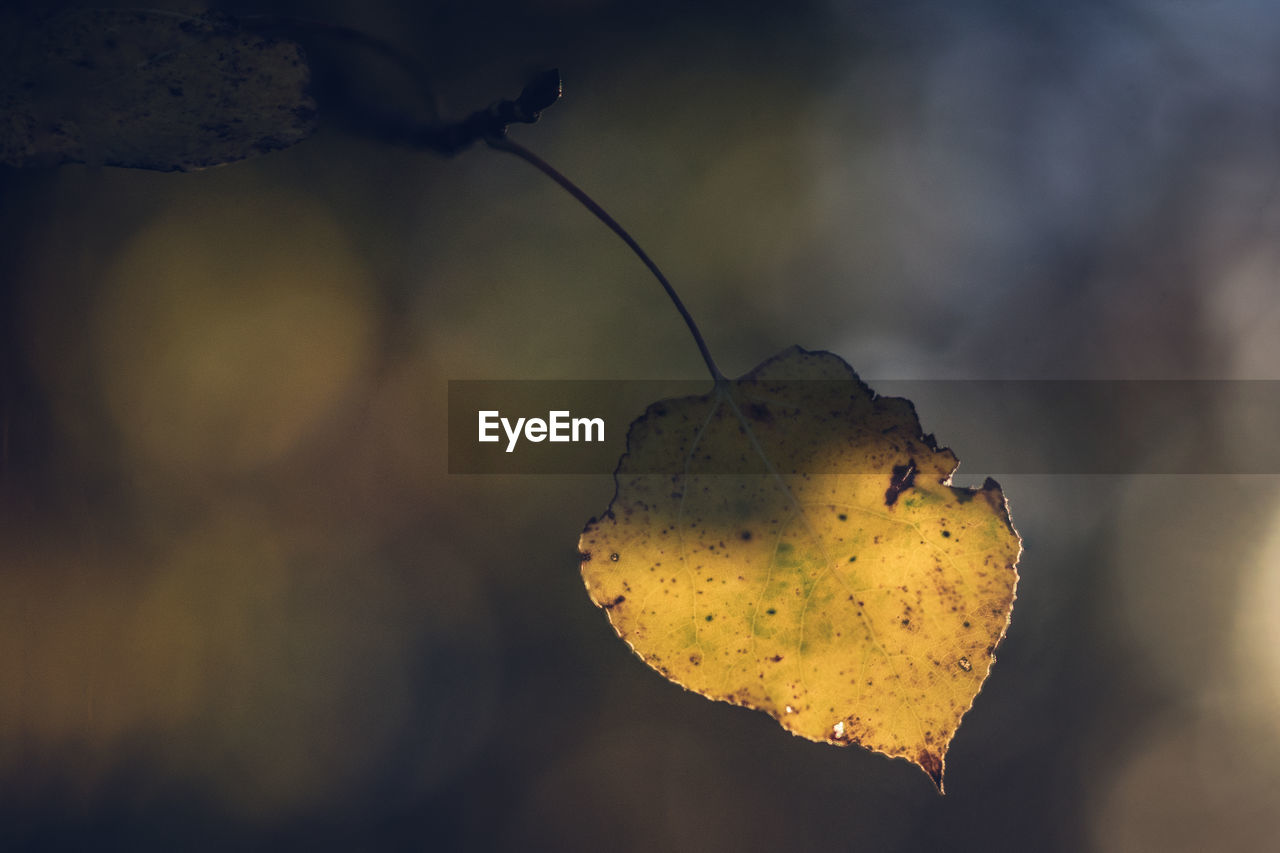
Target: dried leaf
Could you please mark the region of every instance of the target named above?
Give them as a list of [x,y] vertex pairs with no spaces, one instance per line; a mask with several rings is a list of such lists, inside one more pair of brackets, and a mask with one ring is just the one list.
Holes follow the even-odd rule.
[[588,522],[580,541],[583,576],[590,595],[637,654],[669,679],[706,697],[765,711],[796,735],[835,744],[855,744],[918,764],[941,789],[945,755],[956,729],[985,681],[1013,610],[1020,545],[999,486],[989,478],[980,490],[950,486],[957,458],[922,434],[913,406],[905,399],[878,397],[837,356],[791,348],[732,383],[721,383],[708,395],[658,402],[630,427],[627,450],[615,474],[617,493],[604,517]]
[[151,10],[79,10],[58,15],[18,37],[9,36],[0,81],[0,162],[16,166],[48,165],[75,162],[162,170],[191,170],[230,162],[293,145],[314,131],[315,105],[307,91],[309,70],[299,47],[292,42],[265,38],[240,30],[231,20],[212,14],[196,17]]

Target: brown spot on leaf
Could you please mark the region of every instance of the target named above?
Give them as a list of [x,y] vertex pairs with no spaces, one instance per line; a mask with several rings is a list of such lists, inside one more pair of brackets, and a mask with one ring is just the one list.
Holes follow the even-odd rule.
[[895,465],[892,471],[889,486],[885,494],[885,506],[893,506],[902,492],[913,485],[917,468],[915,460],[911,458],[906,465]]

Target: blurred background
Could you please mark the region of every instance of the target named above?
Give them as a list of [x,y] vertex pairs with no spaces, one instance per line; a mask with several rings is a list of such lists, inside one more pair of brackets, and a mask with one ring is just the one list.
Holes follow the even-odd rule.
[[[634,658],[586,596],[577,572],[577,534],[613,495],[609,477],[449,477],[446,468],[447,379],[698,379],[699,355],[657,284],[609,233],[551,183],[514,158],[481,148],[450,159],[384,145],[322,103],[321,132],[286,151],[189,175],[79,166],[0,171],[0,838],[4,849],[661,850],[1259,850],[1280,833],[1280,481],[1274,476],[1067,476],[959,469],[958,483],[1000,478],[1024,542],[1018,603],[999,660],[948,754],[945,798],[907,762],[801,741],[761,714],[712,702],[673,686]],[[791,343],[836,351],[869,381],[901,379],[1280,379],[1280,9],[1262,0],[1119,0],[1018,4],[987,0],[758,3],[585,0],[392,3],[336,1],[223,6],[345,23],[390,40],[430,68],[448,117],[518,93],[532,71],[560,67],[565,99],[516,137],[565,170],[631,230],[678,286],[726,372],[737,376]],[[366,53],[329,42],[313,51],[321,92],[411,111],[413,87]],[[920,409],[922,424],[947,444],[950,411]],[[1068,419],[1045,448],[1091,430]],[[1187,411],[1188,431],[1233,413]],[[1154,459],[1179,437],[1180,421],[1149,448]],[[1276,424],[1258,424],[1257,442],[1274,442]]]

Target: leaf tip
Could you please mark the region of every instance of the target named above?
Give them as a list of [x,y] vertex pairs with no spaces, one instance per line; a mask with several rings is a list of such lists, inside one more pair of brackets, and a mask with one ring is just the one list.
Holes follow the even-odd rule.
[[945,793],[943,782],[944,761],[942,756],[922,749],[914,761],[932,780],[940,795]]

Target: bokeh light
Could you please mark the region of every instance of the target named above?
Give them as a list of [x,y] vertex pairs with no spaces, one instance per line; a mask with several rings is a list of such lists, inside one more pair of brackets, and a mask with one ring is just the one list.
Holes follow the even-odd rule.
[[244,472],[278,459],[338,405],[371,363],[374,327],[369,278],[339,227],[306,197],[257,195],[251,205],[232,198],[176,202],[163,208],[104,267],[93,356],[107,408],[135,466],[171,468],[178,477],[202,477],[218,471]]

